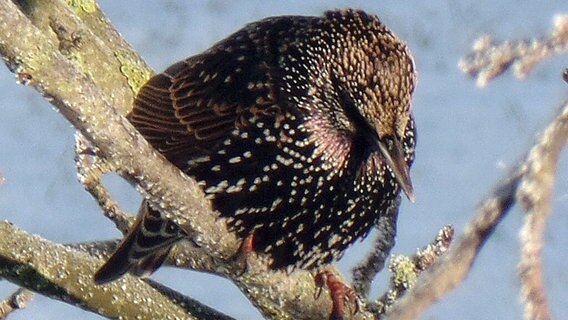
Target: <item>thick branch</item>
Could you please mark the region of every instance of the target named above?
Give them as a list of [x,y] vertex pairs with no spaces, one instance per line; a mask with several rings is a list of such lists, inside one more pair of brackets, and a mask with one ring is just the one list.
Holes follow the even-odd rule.
[[131,276],[126,276],[118,281],[118,285],[102,286],[97,286],[93,284],[91,275],[103,261],[82,251],[49,242],[36,236],[31,235],[17,228],[8,222],[0,222],[0,276],[20,285],[49,297],[67,302],[110,318],[117,318],[121,316],[125,319],[135,318],[140,319],[160,319],[166,313],[177,319],[217,319],[230,320],[231,318],[200,304],[173,291],[160,288]]

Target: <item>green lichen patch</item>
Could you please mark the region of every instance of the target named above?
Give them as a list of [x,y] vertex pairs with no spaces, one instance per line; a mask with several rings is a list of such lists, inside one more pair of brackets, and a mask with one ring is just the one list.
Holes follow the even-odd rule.
[[389,267],[392,273],[392,280],[394,285],[398,288],[403,288],[407,289],[411,287],[416,281],[418,274],[414,261],[410,258],[406,256],[395,256],[391,259],[391,263]]
[[83,13],[94,13],[97,9],[95,0],[67,0],[68,4],[72,7],[75,12],[79,14]]
[[145,84],[151,76],[151,72],[146,68],[143,65],[137,58],[124,51],[119,52],[115,52],[115,56],[120,64],[120,71],[127,79],[127,81],[133,92],[137,93],[144,83]]

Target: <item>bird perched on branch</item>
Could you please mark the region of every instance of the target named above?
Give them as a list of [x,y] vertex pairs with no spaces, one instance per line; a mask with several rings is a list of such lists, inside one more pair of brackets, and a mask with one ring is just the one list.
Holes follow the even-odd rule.
[[[202,53],[175,64],[149,80],[139,92],[129,119],[144,137],[171,162],[198,182],[215,210],[225,217],[230,229],[243,239],[250,238],[255,251],[266,256],[274,269],[289,267],[313,269],[337,260],[348,246],[368,233],[378,218],[395,205],[401,189],[412,202],[415,197],[408,171],[414,159],[416,133],[410,105],[415,83],[415,67],[408,49],[376,16],[353,10],[327,11],[322,17],[292,16],[271,17],[248,25]],[[152,272],[161,264],[173,243],[185,236],[182,229],[149,207],[127,235],[114,254],[94,277],[99,284],[113,280],[132,269],[137,273]]]

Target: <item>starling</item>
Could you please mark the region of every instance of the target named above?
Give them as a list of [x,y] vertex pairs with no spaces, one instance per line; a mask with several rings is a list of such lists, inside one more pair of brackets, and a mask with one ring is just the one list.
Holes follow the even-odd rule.
[[[253,236],[253,250],[267,257],[272,268],[317,268],[340,258],[345,249],[356,240],[365,237],[379,217],[390,212],[402,190],[411,201],[415,198],[408,171],[414,159],[416,133],[410,105],[415,81],[415,67],[408,49],[376,16],[349,9],[328,11],[321,17],[299,16],[273,17],[249,24],[204,52],[177,63],[150,79],[138,93],[129,120],[149,142],[171,162],[197,181],[214,208],[226,219],[229,229],[243,239]],[[150,273],[161,264],[172,244],[186,236],[181,228],[144,204],[142,213],[115,253],[95,275],[97,283],[112,281],[130,270],[137,274]]]

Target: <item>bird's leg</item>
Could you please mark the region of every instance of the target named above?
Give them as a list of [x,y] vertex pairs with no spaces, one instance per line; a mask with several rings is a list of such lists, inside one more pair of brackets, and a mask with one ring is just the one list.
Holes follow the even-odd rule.
[[235,259],[240,266],[241,263],[243,267],[241,271],[241,275],[247,272],[249,268],[248,260],[250,256],[254,251],[254,234],[252,233],[243,239],[243,241],[234,257],[234,261]]
[[352,314],[359,312],[359,300],[354,289],[353,289],[340,280],[334,273],[327,269],[323,269],[316,274],[315,278],[316,284],[319,288],[316,294],[316,300],[320,296],[323,286],[327,286],[329,290],[332,301],[332,310],[329,320],[343,320],[345,313],[345,306],[347,301],[351,301],[355,306],[355,310]]

